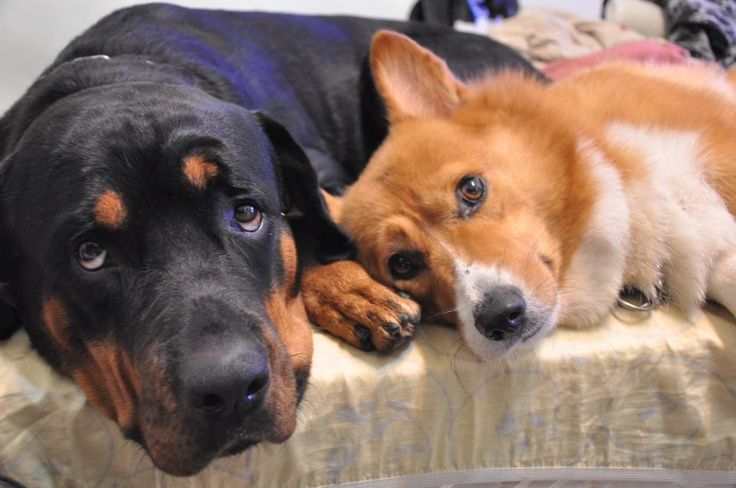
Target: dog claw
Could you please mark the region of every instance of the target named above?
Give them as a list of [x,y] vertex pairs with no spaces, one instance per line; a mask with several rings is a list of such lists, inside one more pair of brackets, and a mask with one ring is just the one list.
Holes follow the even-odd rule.
[[383,326],[383,328],[393,337],[397,337],[400,333],[400,327],[398,324],[394,323],[388,323]]
[[358,338],[362,340],[369,338],[370,338],[371,333],[369,328],[365,326],[359,324],[354,327],[355,333]]
[[375,349],[375,345],[373,343],[371,339],[371,332],[369,328],[360,324],[354,325],[354,332],[359,342],[359,346],[361,350],[366,351],[371,351]]
[[[377,350],[383,352],[391,351],[406,345],[411,339],[418,321],[419,306],[404,293],[399,296],[396,292],[373,280],[359,264],[352,261],[339,261],[329,265],[317,267],[305,273],[303,291],[305,307],[311,321],[353,345],[365,351]],[[335,276],[341,277],[337,281],[341,286],[337,287],[325,285],[335,282]]]
[[414,325],[420,322],[421,318],[419,314],[412,316],[406,313],[401,315],[400,319],[402,324],[410,324]]

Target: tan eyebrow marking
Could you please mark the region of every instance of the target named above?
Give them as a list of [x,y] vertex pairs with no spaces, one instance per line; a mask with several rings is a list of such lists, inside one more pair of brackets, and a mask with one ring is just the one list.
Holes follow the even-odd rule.
[[96,201],[94,209],[94,218],[97,223],[111,229],[119,229],[123,224],[127,216],[127,210],[121,196],[113,190],[106,190]]
[[183,171],[186,178],[193,186],[199,189],[203,189],[207,185],[208,181],[218,173],[218,168],[216,164],[208,161],[201,155],[192,155],[186,157],[184,160]]

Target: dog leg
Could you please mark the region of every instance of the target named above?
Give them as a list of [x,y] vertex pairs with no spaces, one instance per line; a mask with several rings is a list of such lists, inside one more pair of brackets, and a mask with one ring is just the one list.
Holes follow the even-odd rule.
[[725,252],[712,266],[707,289],[707,296],[727,308],[732,315],[736,316],[736,252]]
[[310,320],[316,325],[341,338],[356,347],[365,350],[389,351],[406,343],[413,334],[415,326],[420,318],[420,307],[414,302],[400,296],[388,288],[373,280],[356,261],[338,261],[327,265],[314,267],[305,271],[302,283],[303,300]]

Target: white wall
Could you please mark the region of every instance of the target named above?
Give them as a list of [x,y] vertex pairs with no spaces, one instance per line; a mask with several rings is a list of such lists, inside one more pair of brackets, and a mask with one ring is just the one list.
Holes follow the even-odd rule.
[[[71,39],[104,15],[118,8],[141,2],[133,0],[0,0],[0,64],[3,68],[0,78],[0,113],[4,112],[22,93],[55,56]],[[272,10],[311,14],[345,14],[400,19],[406,19],[413,0],[188,0],[168,0],[174,3],[194,7],[242,10]],[[599,16],[601,0],[521,0],[524,6],[537,5],[551,5],[575,12],[584,17],[595,18]]]
[[519,0],[524,7],[535,6],[548,6],[553,7],[574,13],[579,16],[590,19],[599,19],[601,16],[602,4],[602,0]]

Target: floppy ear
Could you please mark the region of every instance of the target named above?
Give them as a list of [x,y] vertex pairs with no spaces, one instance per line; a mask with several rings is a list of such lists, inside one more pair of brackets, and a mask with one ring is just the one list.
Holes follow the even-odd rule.
[[461,104],[466,89],[465,85],[456,78],[443,60],[408,37],[398,33],[384,30],[377,33],[373,38],[370,56],[372,74],[378,91],[383,98],[387,108],[390,123],[406,118],[427,117],[447,117]]
[[20,315],[18,311],[14,294],[9,283],[9,272],[8,268],[11,257],[9,254],[10,244],[8,241],[8,235],[5,196],[6,196],[5,185],[6,176],[10,158],[0,159],[0,340],[4,340],[10,337],[21,325]]
[[307,156],[285,128],[260,112],[254,112],[266,134],[269,138],[278,158],[282,191],[284,199],[284,208],[296,209],[302,214],[308,225],[313,238],[317,244],[316,257],[322,264],[352,258],[355,253],[354,246],[348,237],[330,217],[326,203],[321,192],[317,176]]
[[21,324],[21,320],[19,312],[15,304],[15,300],[13,295],[7,284],[0,283],[0,340],[4,340],[10,338],[16,330],[20,328]]

